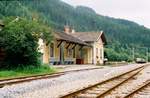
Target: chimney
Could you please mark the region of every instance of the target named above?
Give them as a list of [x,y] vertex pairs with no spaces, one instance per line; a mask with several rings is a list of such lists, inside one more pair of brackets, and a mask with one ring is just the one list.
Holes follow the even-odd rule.
[[65,27],[64,25],[64,32],[68,34],[70,33],[70,28],[67,24]]

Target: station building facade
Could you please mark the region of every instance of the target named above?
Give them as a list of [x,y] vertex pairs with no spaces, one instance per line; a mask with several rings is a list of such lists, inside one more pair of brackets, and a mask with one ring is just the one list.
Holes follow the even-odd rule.
[[43,54],[41,58],[43,62],[43,63],[55,65],[80,64],[103,64],[104,58],[104,46],[106,43],[106,39],[103,32],[102,31],[98,32],[75,32],[75,30],[70,30],[69,26],[66,26],[63,32],[56,32],[53,34],[54,38],[51,44],[47,45],[41,40],[39,40],[40,48],[40,50],[42,53]]

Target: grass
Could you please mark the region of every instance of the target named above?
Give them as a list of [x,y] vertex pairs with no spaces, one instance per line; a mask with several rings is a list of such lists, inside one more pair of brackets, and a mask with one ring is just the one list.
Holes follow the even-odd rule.
[[35,66],[30,66],[22,68],[18,68],[10,70],[0,70],[0,79],[14,78],[18,77],[27,76],[35,75],[46,74],[50,74],[56,72],[56,69],[52,67],[47,66],[49,65],[45,66],[47,65],[41,65],[43,66],[33,67]]

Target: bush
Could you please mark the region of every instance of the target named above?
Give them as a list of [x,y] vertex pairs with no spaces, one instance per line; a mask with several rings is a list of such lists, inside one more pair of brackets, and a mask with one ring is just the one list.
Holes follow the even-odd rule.
[[105,51],[107,55],[108,60],[111,61],[131,61],[130,55],[126,54],[124,51],[119,53],[120,52],[116,52],[116,51],[112,49],[106,48]]
[[0,68],[16,68],[18,67],[31,65],[36,66],[40,65],[39,56],[40,56],[40,52],[38,52],[38,42],[39,38],[43,38],[47,44],[48,43],[50,42],[52,37],[51,34],[51,29],[45,26],[46,25],[39,24],[39,23],[35,21],[29,20],[22,18],[6,18],[5,21],[5,26],[0,33],[0,48],[3,48],[5,51],[6,55],[4,60],[0,66]]

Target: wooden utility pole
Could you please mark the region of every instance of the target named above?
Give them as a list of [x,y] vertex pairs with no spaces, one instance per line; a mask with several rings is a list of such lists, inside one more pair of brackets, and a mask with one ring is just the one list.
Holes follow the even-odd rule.
[[147,47],[146,51],[147,50],[146,54],[147,56],[147,63],[149,60],[149,49]]
[[135,57],[135,48],[132,49],[132,51],[133,61],[134,63]]

